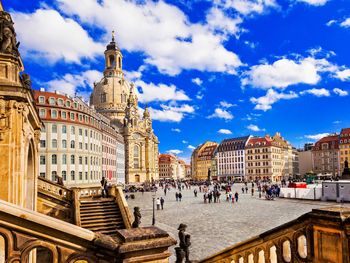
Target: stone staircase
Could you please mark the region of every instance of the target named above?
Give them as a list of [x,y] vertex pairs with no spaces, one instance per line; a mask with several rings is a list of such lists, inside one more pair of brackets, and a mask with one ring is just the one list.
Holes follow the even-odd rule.
[[125,229],[125,225],[119,208],[117,204],[113,198],[98,198],[100,199],[81,200],[80,207],[81,227],[88,229],[94,232],[99,232],[110,236],[115,237],[117,233],[117,229]]

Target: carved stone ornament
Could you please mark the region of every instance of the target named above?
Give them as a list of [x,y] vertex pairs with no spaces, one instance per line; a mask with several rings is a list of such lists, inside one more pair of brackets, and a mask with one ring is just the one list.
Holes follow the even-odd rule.
[[16,35],[14,27],[14,24],[11,18],[10,14],[4,11],[0,11],[0,52],[2,53],[14,55],[14,56],[19,57],[19,53],[18,49],[19,45],[16,40]]
[[26,73],[23,73],[21,76],[21,80],[24,87],[24,88],[29,89],[33,88],[32,87],[32,82],[30,78],[30,75]]

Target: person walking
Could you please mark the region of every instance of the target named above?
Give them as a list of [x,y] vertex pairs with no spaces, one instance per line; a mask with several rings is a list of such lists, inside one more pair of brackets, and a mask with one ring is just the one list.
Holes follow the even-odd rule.
[[254,188],[252,188],[251,191],[251,195],[254,196]]
[[248,191],[248,187],[246,185],[245,189],[245,193],[249,192]]
[[160,200],[161,209],[163,210],[163,208],[165,200],[161,197]]
[[237,191],[236,190],[234,197],[235,195],[235,199],[237,203],[238,201],[238,199],[239,195]]
[[178,201],[179,197],[179,193],[177,192],[175,193],[176,201]]
[[197,190],[195,188],[194,192],[194,196],[197,197]]
[[159,198],[157,198],[156,202],[157,210],[161,210],[160,209],[161,202]]
[[205,192],[203,195],[204,203],[207,203],[207,197]]
[[242,194],[244,194],[244,187],[242,187]]
[[182,197],[182,193],[180,192],[178,195],[179,201],[181,202]]
[[167,192],[167,187],[165,185],[164,192],[165,197]]

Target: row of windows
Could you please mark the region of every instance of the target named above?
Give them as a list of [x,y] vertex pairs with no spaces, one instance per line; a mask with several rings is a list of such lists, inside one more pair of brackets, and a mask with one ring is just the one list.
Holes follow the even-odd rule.
[[267,174],[269,173],[269,169],[265,168],[263,169],[254,169],[256,170],[252,169],[248,169],[248,174]]
[[224,158],[219,158],[218,161],[221,162],[226,162],[224,163],[229,162],[242,162],[244,161],[243,157],[228,157]]
[[[86,106],[82,106],[84,105],[77,103],[79,102],[73,102],[73,103],[69,100],[64,101],[62,98],[59,98],[57,99],[53,97],[49,97],[48,101],[50,105],[59,106],[63,107],[64,106],[70,108],[73,106],[74,109],[78,109],[79,106],[79,110],[86,110],[90,109]],[[38,98],[38,102],[41,104],[45,104],[45,100],[46,100],[45,96],[39,96]]]
[[[90,178],[88,178],[88,172],[85,172],[85,180],[91,179],[89,180],[95,180],[99,179],[99,172],[97,171],[91,171],[90,174]],[[55,182],[56,181],[58,180],[58,176],[57,171],[52,171],[51,174],[51,180]],[[75,181],[76,179],[76,172],[74,171],[70,171],[70,179],[71,181]],[[61,176],[63,180],[63,181],[67,181],[67,171],[61,171]],[[78,175],[78,180],[83,180],[83,172],[79,172]],[[39,176],[44,178],[46,177],[46,173],[45,172],[41,172]]]
[[233,156],[237,156],[244,155],[244,151],[242,150],[240,151],[234,151],[222,152],[218,153],[218,156],[221,157],[229,156],[229,157]]
[[[100,162],[98,158],[96,157],[90,157],[90,165],[100,165]],[[58,162],[57,154],[52,154],[51,157],[51,164],[56,165]],[[40,155],[40,163],[41,165],[45,165],[47,160],[45,155]],[[62,159],[61,161],[63,165],[67,164],[67,156],[66,154],[62,154]],[[74,166],[76,158],[75,155],[71,155],[70,158],[70,164]],[[78,164],[81,165],[83,164],[83,158],[82,156],[78,156]],[[85,157],[85,165],[88,165],[88,157]]]
[[[62,119],[67,120],[68,118],[68,116],[71,121],[79,120],[80,122],[84,122],[91,125],[96,126],[98,125],[98,121],[92,117],[78,113],[72,112],[68,112],[63,110],[51,109],[50,111],[50,115],[52,119],[58,119],[59,117]],[[47,110],[42,108],[40,108],[39,111],[39,116],[42,118],[46,118],[47,116]]]
[[221,163],[218,167],[221,169],[240,169],[244,168],[244,164],[242,163],[235,163],[237,164],[232,165],[234,164],[227,164],[223,165]]
[[[100,140],[101,138],[100,134],[97,133],[97,132],[90,130],[90,138],[97,139],[95,140]],[[51,127],[51,133],[52,133],[56,134],[58,130],[58,126],[56,124],[52,124]],[[76,133],[76,127],[74,126],[70,126],[70,133],[73,135],[77,134]],[[67,127],[66,125],[62,125],[61,130],[62,134],[67,134]],[[81,128],[78,129],[78,133],[81,137],[83,134],[83,129]],[[85,138],[86,137],[87,137],[89,133],[87,129],[84,129]],[[44,129],[42,129],[42,132],[46,132],[46,130]]]
[[262,166],[268,166],[269,164],[269,162],[265,161],[267,162],[264,161],[262,162],[257,162],[253,163],[255,162],[247,163],[248,168],[249,167],[250,167],[259,166],[257,167],[261,166],[262,163]]
[[[90,144],[90,151],[95,151],[99,152],[100,151],[100,147],[98,145],[91,143]],[[51,147],[54,148],[58,148],[58,143],[57,139],[52,139],[51,142]],[[67,140],[63,139],[61,142],[61,148],[67,149]],[[46,140],[40,140],[40,147],[42,148],[46,148]],[[70,143],[70,147],[71,149],[75,149],[76,145],[75,141],[71,139]],[[78,145],[80,150],[84,149],[83,148],[83,143],[81,142],[80,141]],[[85,150],[89,150],[88,147],[88,143],[85,143]]]

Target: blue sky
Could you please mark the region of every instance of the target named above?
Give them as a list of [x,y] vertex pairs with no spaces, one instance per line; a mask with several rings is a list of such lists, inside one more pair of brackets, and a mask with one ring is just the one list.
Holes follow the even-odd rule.
[[350,127],[349,103],[350,59],[349,45],[350,39],[350,0],[184,0],[174,1],[75,0],[33,1],[4,0],[3,5],[13,15],[21,52],[27,72],[32,76],[34,88],[44,87],[51,90],[58,90],[73,94],[77,93],[88,99],[93,81],[98,81],[104,68],[103,52],[111,37],[111,31],[116,30],[116,40],[124,55],[124,68],[127,78],[138,86],[140,107],[150,106],[154,129],[159,138],[161,152],[172,152],[187,160],[195,146],[207,140],[220,141],[225,138],[250,134],[255,135],[273,134],[278,131],[297,148],[307,141],[312,141],[328,133],[339,132],[342,127]]

